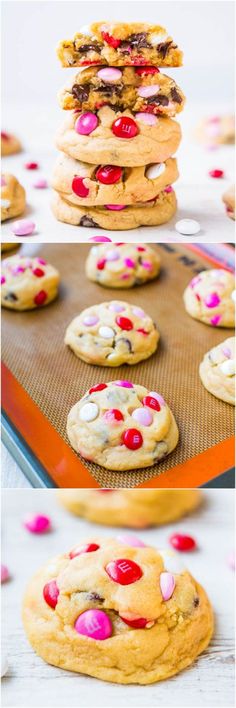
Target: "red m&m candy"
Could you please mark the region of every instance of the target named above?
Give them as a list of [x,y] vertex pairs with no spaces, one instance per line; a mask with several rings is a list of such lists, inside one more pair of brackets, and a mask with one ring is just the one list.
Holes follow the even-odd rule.
[[173,534],[170,538],[170,543],[176,550],[181,551],[188,551],[193,550],[195,549],[197,544],[193,537],[187,535],[179,534]]
[[139,131],[136,123],[133,119],[128,117],[129,116],[124,116],[115,120],[112,125],[112,131],[116,137],[123,138],[129,138],[127,139],[133,138],[137,135]]
[[95,385],[91,388],[89,390],[89,394],[93,393],[94,392],[101,391],[106,388],[107,388],[107,384],[101,383],[96,385]]
[[146,67],[137,67],[135,70],[136,73],[141,76],[151,74],[159,73],[159,69],[156,67],[148,66],[144,66]]
[[88,196],[89,192],[89,190],[84,183],[84,178],[77,176],[75,176],[72,181],[72,191],[78,196],[82,198],[84,198]]
[[35,296],[34,301],[34,303],[38,306],[43,305],[47,298],[47,293],[43,290],[42,290]]
[[111,422],[111,423],[115,421],[120,421],[124,420],[124,417],[121,411],[117,409],[108,409],[104,414],[104,416],[103,416],[108,423]]
[[145,628],[148,622],[145,618],[138,618],[131,620],[128,619],[123,616],[121,616],[121,619],[129,626],[133,628],[139,629]]
[[96,172],[96,179],[100,182],[104,184],[113,184],[117,182],[121,179],[123,171],[121,167],[109,165],[104,165],[99,168]]
[[224,171],[220,169],[214,169],[209,171],[209,176],[211,176],[213,178],[223,178],[224,176]]
[[49,606],[54,609],[55,609],[56,606],[58,601],[59,591],[58,587],[57,586],[56,580],[52,580],[45,584],[45,585],[43,589],[43,595],[44,599]]
[[98,261],[96,266],[98,270],[103,270],[105,266],[106,262],[106,259],[104,258],[102,259],[101,259]]
[[103,31],[101,32],[103,40],[110,46],[111,46],[115,49],[119,47],[121,43],[121,40],[114,37],[107,32]]
[[118,559],[108,563],[105,569],[110,578],[115,582],[122,585],[126,585],[131,584],[137,581],[141,578],[143,574],[140,566],[133,561],[129,559]]
[[43,277],[45,273],[42,269],[37,267],[32,270],[32,274],[36,276],[37,277]]
[[143,442],[143,438],[139,430],[132,428],[125,431],[122,436],[122,441],[128,449],[135,450],[139,449],[142,446]]
[[157,399],[151,396],[145,396],[142,401],[143,405],[146,406],[147,406],[157,411],[161,411],[161,407]]
[[125,317],[119,316],[117,316],[116,321],[117,324],[121,329],[126,330],[128,331],[133,329],[133,324],[130,319]]
[[69,557],[72,559],[84,553],[94,552],[94,551],[98,550],[100,546],[95,543],[91,543],[89,544],[81,545],[69,553]]

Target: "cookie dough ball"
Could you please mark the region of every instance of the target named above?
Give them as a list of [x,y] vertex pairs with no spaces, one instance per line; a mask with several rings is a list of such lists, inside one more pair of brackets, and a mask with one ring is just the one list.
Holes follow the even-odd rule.
[[174,521],[182,517],[196,508],[201,500],[200,492],[196,490],[170,490],[124,489],[114,490],[62,489],[57,492],[58,501],[67,509],[76,515],[84,517],[90,521],[112,526],[124,526],[134,528],[143,528],[155,525],[160,525]]
[[235,339],[233,337],[227,339],[206,353],[200,365],[199,370],[200,377],[205,388],[212,394],[218,398],[235,406]]
[[22,151],[22,146],[19,140],[15,135],[4,132],[1,132],[1,154],[2,156],[6,156],[17,153],[21,151]]
[[60,221],[76,226],[99,228],[115,231],[134,229],[140,226],[157,226],[168,222],[176,212],[177,204],[175,193],[172,187],[167,187],[164,191],[160,192],[155,199],[150,202],[140,202],[133,206],[121,206],[109,205],[97,207],[88,207],[76,206],[72,204],[59,193],[55,192],[52,203],[52,210],[56,218]]
[[67,423],[67,432],[71,445],[81,456],[110,470],[119,471],[131,470],[150,466],[158,462],[176,447],[178,440],[178,429],[173,414],[161,395],[155,392],[150,392],[143,386],[137,385],[125,380],[118,380],[107,383],[102,383],[92,386],[79,402],[75,404],[69,413]]
[[151,114],[143,113],[132,114],[128,109],[124,112],[116,112],[108,106],[104,106],[95,113],[78,113],[70,112],[57,134],[56,145],[58,149],[75,159],[98,165],[105,164],[130,167],[146,165],[151,163],[164,162],[176,152],[181,140],[181,130],[179,124],[173,119],[166,117],[157,117]]
[[19,216],[24,212],[26,204],[26,199],[25,190],[16,178],[12,175],[8,173],[1,174],[1,222],[11,218]]
[[42,258],[38,257],[33,258],[15,255],[5,259],[2,263],[1,292],[1,303],[4,307],[15,310],[27,310],[36,308],[47,305],[56,298],[58,292],[59,274],[56,269]]
[[91,247],[86,263],[86,274],[89,279],[105,287],[120,288],[128,288],[142,284],[157,277],[159,273],[161,261],[157,251],[148,245],[121,243],[119,244],[102,244]]
[[10,250],[15,250],[15,249],[19,248],[19,244],[11,243],[2,243],[1,246],[1,252],[4,253]]
[[203,119],[199,124],[196,131],[196,136],[197,140],[207,147],[215,147],[222,144],[233,144],[235,141],[235,115],[217,115],[209,117]]
[[235,317],[235,284],[234,275],[228,271],[223,269],[216,269],[203,271],[193,278],[184,292],[184,301],[187,312],[194,318],[209,325],[221,327],[234,327]]
[[151,356],[156,350],[159,338],[159,333],[152,319],[139,307],[134,306],[122,301],[109,301],[87,308],[71,322],[66,331],[65,342],[74,352],[80,358],[87,363],[104,366],[119,366],[125,363],[132,365]]
[[80,206],[93,206],[133,205],[155,199],[160,191],[174,182],[179,177],[176,159],[169,158],[165,163],[158,163],[146,166],[130,168],[110,165],[93,165],[75,160],[60,152],[60,154],[55,165],[52,182],[52,186],[66,200],[73,205]]
[[170,551],[162,551],[144,544],[141,540],[123,536],[113,539],[94,536],[80,542],[73,548],[51,560],[36,573],[28,584],[23,603],[23,622],[27,637],[37,654],[50,664],[68,670],[93,676],[108,681],[126,684],[148,684],[168,678],[189,666],[208,645],[213,631],[213,614],[210,602],[205,591],[184,567],[178,557]]
[[225,205],[226,213],[231,219],[235,220],[235,185],[233,185],[224,193],[222,198]]

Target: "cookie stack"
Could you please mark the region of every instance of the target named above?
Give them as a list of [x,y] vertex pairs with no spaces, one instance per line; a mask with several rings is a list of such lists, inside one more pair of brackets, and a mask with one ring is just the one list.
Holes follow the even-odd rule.
[[172,118],[184,107],[185,97],[173,79],[160,72],[160,67],[181,66],[183,54],[162,27],[140,23],[128,24],[99,22],[83,28],[72,40],[61,41],[58,48],[58,55],[63,67],[81,67],[68,86],[59,91],[59,101],[61,106],[69,115],[57,134],[56,144],[60,151],[53,175],[54,198],[52,207],[54,214],[58,220],[75,225],[116,230],[132,229],[142,225],[154,226],[168,222],[176,211],[176,199],[172,184],[178,177],[177,161],[172,156],[178,148],[181,138],[180,125]]

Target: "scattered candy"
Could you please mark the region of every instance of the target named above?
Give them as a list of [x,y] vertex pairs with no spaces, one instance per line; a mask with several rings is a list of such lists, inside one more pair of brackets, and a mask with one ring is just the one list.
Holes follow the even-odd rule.
[[75,629],[78,633],[97,640],[104,640],[108,638],[112,635],[112,625],[111,621],[109,617],[106,613],[101,610],[90,609],[80,614],[76,621],[74,625]]
[[101,383],[96,385],[95,385],[91,388],[89,390],[89,394],[103,390],[107,388],[107,384]]
[[172,596],[174,591],[175,585],[175,581],[174,577],[171,573],[167,572],[162,572],[160,575],[160,587],[162,596],[164,601],[168,601]]
[[119,421],[117,422],[124,420],[124,417],[121,411],[117,409],[110,409],[105,412],[103,417],[108,423],[112,423],[116,421]]
[[175,228],[177,232],[182,234],[185,235],[193,235],[199,232],[201,227],[199,223],[195,220],[189,219],[182,219],[176,223]]
[[18,236],[24,236],[31,235],[35,230],[35,223],[31,221],[26,219],[22,219],[14,222],[11,227],[13,233]]
[[139,430],[135,429],[136,428],[132,428],[127,430],[122,434],[122,441],[128,449],[135,450],[139,449],[142,446],[143,442],[143,438]]
[[136,119],[142,122],[152,126],[157,124],[158,120],[156,116],[155,115],[143,112],[140,112],[136,113]]
[[79,415],[80,419],[86,422],[90,422],[96,419],[98,415],[99,410],[97,404],[95,403],[86,403],[80,410]]
[[78,134],[84,135],[88,135],[96,129],[98,125],[98,119],[96,115],[91,112],[87,112],[82,114],[81,115],[76,121],[75,124],[75,129]]
[[69,557],[72,559],[84,553],[88,553],[97,551],[100,547],[100,546],[95,543],[89,543],[78,547],[69,553]]
[[136,408],[132,413],[132,417],[141,425],[145,426],[145,427],[150,425],[153,421],[153,417],[149,410],[147,410],[143,408]]
[[115,83],[120,80],[122,76],[122,72],[118,69],[109,67],[101,69],[97,72],[97,76],[103,80],[104,82],[111,83]]
[[57,586],[56,580],[52,580],[45,584],[45,585],[43,589],[43,596],[46,603],[54,610],[58,602],[59,590]]
[[220,169],[212,169],[214,170],[210,170],[208,174],[209,174],[210,177],[215,178],[223,178],[224,176],[224,171]]
[[94,236],[89,238],[89,241],[98,242],[96,243],[111,242],[112,240],[112,239],[108,237],[102,236]]
[[156,163],[158,164],[154,164],[148,167],[145,173],[145,176],[149,179],[151,180],[156,178],[162,174],[165,170],[165,164],[163,163]]
[[92,326],[96,325],[99,321],[99,318],[95,315],[86,315],[83,320],[83,324],[86,326]]
[[40,178],[33,183],[33,187],[37,189],[43,189],[48,188],[48,183],[46,179],[42,178]]
[[121,316],[118,315],[116,318],[116,322],[119,327],[123,330],[129,331],[133,329],[133,324],[130,319],[125,317]]
[[47,293],[43,290],[42,290],[35,296],[34,301],[34,303],[38,306],[39,306],[43,305],[47,298]]
[[23,524],[26,529],[32,533],[39,534],[47,532],[52,529],[51,528],[51,522],[50,518],[44,515],[36,514],[29,514],[23,519]]
[[123,172],[122,168],[117,166],[107,165],[105,165],[101,167],[96,171],[96,179],[103,184],[114,184],[120,180],[122,176]]
[[128,117],[129,116],[125,116],[117,119],[113,122],[112,127],[112,131],[116,137],[121,138],[129,138],[127,139],[133,138],[139,133],[138,128],[134,120],[133,119]]
[[39,168],[39,166],[37,162],[29,162],[25,163],[24,167],[29,170],[35,170]]
[[154,397],[150,395],[146,396],[145,396],[142,401],[143,405],[149,407],[154,410],[159,412],[161,409],[161,408],[160,404],[156,397]]
[[10,576],[10,574],[7,566],[1,564],[1,583],[3,583],[9,580]]
[[140,566],[133,561],[129,559],[118,559],[108,563],[105,569],[110,578],[115,582],[122,585],[128,585],[133,583],[137,581],[141,578],[143,574]]
[[181,551],[190,551],[196,549],[197,544],[195,540],[190,536],[189,536],[182,534],[172,534],[169,540],[171,544],[176,550]]
[[86,198],[89,194],[89,190],[84,183],[84,178],[77,176],[75,176],[72,181],[72,191],[78,196],[82,198]]
[[102,338],[109,339],[114,337],[114,331],[111,327],[107,326],[101,326],[99,329],[98,333]]
[[117,540],[121,543],[123,543],[126,545],[133,547],[146,547],[146,544],[137,537],[131,534],[119,534],[121,535],[117,536]]

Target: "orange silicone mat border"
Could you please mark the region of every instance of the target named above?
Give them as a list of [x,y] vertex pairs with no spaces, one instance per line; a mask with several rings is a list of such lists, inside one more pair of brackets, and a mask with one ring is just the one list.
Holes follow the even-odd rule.
[[[2,403],[3,409],[48,473],[57,486],[67,488],[99,488],[100,486],[80,460],[75,455],[46,418],[5,364],[2,362]],[[234,436],[214,446],[181,464],[144,483],[136,486],[142,488],[146,487],[175,488],[197,487],[212,480],[221,473],[234,466]]]

